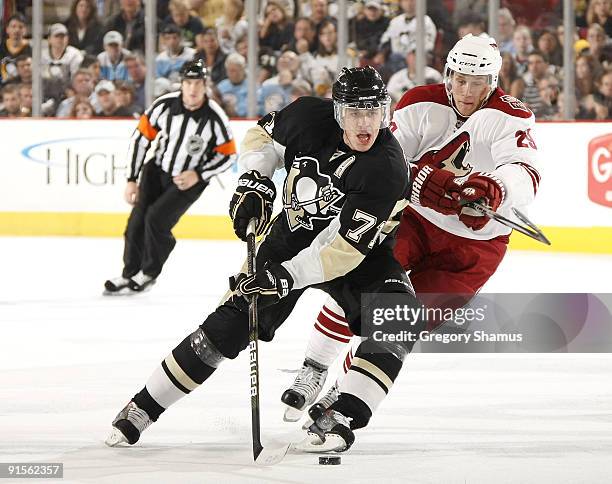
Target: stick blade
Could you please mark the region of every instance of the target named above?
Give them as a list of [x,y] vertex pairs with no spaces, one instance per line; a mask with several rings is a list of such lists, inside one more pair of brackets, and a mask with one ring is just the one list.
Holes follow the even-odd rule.
[[279,447],[266,447],[262,448],[261,452],[255,457],[255,464],[262,466],[271,466],[280,463],[283,459],[289,450],[290,444]]

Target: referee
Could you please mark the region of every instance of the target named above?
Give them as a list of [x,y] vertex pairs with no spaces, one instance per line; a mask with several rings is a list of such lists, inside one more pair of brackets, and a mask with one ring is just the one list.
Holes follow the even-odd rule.
[[105,295],[132,294],[146,290],[154,284],[176,242],[171,231],[185,212],[200,196],[212,177],[228,169],[236,159],[236,148],[227,116],[220,106],[206,96],[206,81],[208,73],[202,60],[186,62],[181,71],[181,90],[158,97],[141,117],[138,125],[132,136],[128,153],[130,171],[124,196],[127,203],[133,206],[124,235],[125,245],[123,259],[124,267],[121,277],[105,281]]

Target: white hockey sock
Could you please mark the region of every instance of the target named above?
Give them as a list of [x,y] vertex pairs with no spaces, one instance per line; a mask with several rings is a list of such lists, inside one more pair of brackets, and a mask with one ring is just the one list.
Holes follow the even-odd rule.
[[314,361],[325,367],[329,367],[334,361],[338,355],[346,346],[350,341],[353,334],[344,315],[343,311],[332,298],[328,298],[317,318],[314,325],[306,352],[306,358]]

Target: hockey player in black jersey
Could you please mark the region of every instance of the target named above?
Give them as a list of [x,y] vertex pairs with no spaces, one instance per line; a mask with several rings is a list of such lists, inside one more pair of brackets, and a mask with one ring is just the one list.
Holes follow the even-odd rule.
[[[306,288],[316,287],[332,295],[344,309],[352,332],[361,334],[361,293],[399,293],[407,305],[417,305],[412,288],[403,269],[392,255],[392,237],[409,194],[409,175],[401,148],[388,128],[390,100],[383,82],[374,68],[343,69],[333,88],[333,101],[307,97],[297,100],[282,110],[268,114],[248,131],[243,142],[239,162],[244,170],[230,204],[230,212],[236,234],[244,240],[249,219],[257,218],[257,235],[266,235],[258,250],[255,275],[239,274],[232,279],[232,290],[221,305],[192,333],[176,346],[151,375],[145,386],[115,418],[108,445],[137,442],[142,432],[172,404],[205,382],[226,358],[234,359],[248,344],[247,297],[257,294],[259,309],[259,338],[264,341],[271,341],[276,330],[285,320]],[[311,431],[318,436],[317,451],[344,451],[354,442],[353,430],[364,427],[393,384],[412,345],[380,343],[365,338],[356,352],[352,365],[361,368],[344,379],[339,400],[316,416]],[[283,167],[287,170],[283,193],[283,210],[270,226],[275,190],[271,178],[275,170]]]

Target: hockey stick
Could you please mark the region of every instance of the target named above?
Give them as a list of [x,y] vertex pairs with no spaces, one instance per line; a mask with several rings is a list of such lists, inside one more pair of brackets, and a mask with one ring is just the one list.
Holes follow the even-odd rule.
[[[257,295],[251,297],[249,304],[249,347],[251,407],[252,427],[253,457],[255,462],[260,465],[273,465],[281,461],[284,457],[288,450],[289,445],[278,448],[264,448],[261,442],[260,407],[259,402],[259,365],[258,342],[258,322]],[[249,221],[247,228],[247,274],[251,275],[255,273],[256,243],[255,234],[257,220],[254,218]]]
[[461,203],[465,206],[479,211],[488,217],[519,232],[547,245],[551,245],[551,243],[540,229],[534,224],[521,212],[515,208],[511,208],[514,215],[525,225],[522,225],[503,216],[494,211],[489,207],[481,203],[475,202]]

